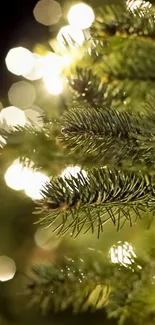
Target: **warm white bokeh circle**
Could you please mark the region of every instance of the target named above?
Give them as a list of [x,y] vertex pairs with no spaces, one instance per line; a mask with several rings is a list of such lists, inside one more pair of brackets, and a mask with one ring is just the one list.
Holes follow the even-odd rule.
[[7,170],[4,177],[5,179],[6,184],[11,188],[18,191],[19,190],[23,190],[27,181],[27,177],[29,176],[29,168],[25,167],[23,167],[19,160],[15,160],[13,163]]
[[34,59],[33,55],[28,49],[21,47],[18,47],[11,49],[8,53],[5,60],[7,68],[10,72],[16,75],[22,75],[26,74],[30,72],[32,68],[34,63]]
[[32,68],[29,72],[29,73],[23,75],[25,78],[32,81],[41,79],[43,76],[43,57],[38,54],[34,53],[33,55],[34,59],[33,67]]
[[42,197],[41,191],[47,182],[48,183],[50,181],[49,177],[44,174],[40,172],[33,171],[28,175],[27,180],[24,187],[25,192],[27,196],[35,200],[39,200],[43,198]]
[[[72,46],[74,45],[73,40],[78,46],[82,45],[85,39],[83,32],[80,28],[75,27],[68,25],[63,27],[62,27],[59,32],[57,36],[57,38],[58,42],[62,45],[65,45],[65,42],[66,40],[69,45]],[[65,40],[64,42],[64,38]]]
[[14,261],[10,258],[6,256],[0,256],[0,281],[3,282],[10,280],[13,278],[16,272],[16,266]]
[[5,123],[7,123],[8,126],[18,126],[16,125],[24,126],[26,123],[26,117],[23,111],[22,111],[18,108],[13,106],[9,106],[9,107],[2,109],[0,116],[0,122]]
[[58,95],[62,93],[63,89],[63,81],[61,77],[57,76],[52,76],[54,77],[50,76],[45,76],[43,80],[44,80],[44,84],[46,89],[47,89],[48,93],[54,95]]
[[73,26],[77,28],[85,29],[90,27],[92,24],[95,18],[93,10],[91,7],[84,3],[78,3],[80,4],[73,5],[69,11],[68,16],[68,20],[71,26]]
[[53,233],[53,228],[50,227],[46,228],[41,228],[41,227],[37,229],[34,236],[34,239],[37,246],[43,249],[50,249],[57,248],[60,242],[60,241]]
[[26,108],[34,103],[34,102],[36,98],[36,91],[34,86],[28,82],[24,81],[21,81],[14,83],[9,90],[8,95],[9,100],[11,104],[17,107],[22,108]]
[[43,120],[40,113],[35,110],[32,109],[34,108],[29,108],[25,110],[24,111],[25,115],[27,119],[27,123],[30,124],[32,124],[41,128],[42,126],[43,128]]
[[34,16],[37,22],[38,22],[46,26],[54,25],[54,24],[58,23],[62,15],[62,12],[60,4],[56,1],[52,0],[40,0],[42,1],[38,1],[33,11]]

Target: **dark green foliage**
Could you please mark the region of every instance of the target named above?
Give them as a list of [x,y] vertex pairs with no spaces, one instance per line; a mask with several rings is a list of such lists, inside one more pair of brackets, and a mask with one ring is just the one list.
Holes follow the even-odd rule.
[[154,165],[155,159],[155,142],[154,119],[154,114],[150,114],[149,118],[145,117],[141,114],[135,114],[130,111],[128,112],[122,112],[106,109],[92,109],[90,108],[86,110],[82,108],[80,109],[72,109],[63,117],[64,125],[62,132],[61,140],[70,150],[75,152],[80,155],[88,157],[95,163],[122,165],[126,168],[133,168],[142,165],[142,168],[147,168]]
[[38,203],[40,207],[39,210],[46,215],[40,219],[41,223],[48,225],[55,223],[57,225],[56,229],[58,233],[64,234],[69,231],[73,235],[78,235],[84,228],[86,233],[90,229],[93,233],[97,227],[98,231],[98,237],[103,230],[103,224],[110,219],[119,230],[127,220],[132,226],[132,215],[134,214],[140,217],[140,211],[143,210],[154,211],[155,199],[155,178],[146,175],[129,172],[118,171],[115,169],[109,169],[105,167],[100,169],[94,169],[89,172],[86,178],[81,171],[76,179],[73,175],[68,179],[58,178],[48,183],[42,192],[44,199]]

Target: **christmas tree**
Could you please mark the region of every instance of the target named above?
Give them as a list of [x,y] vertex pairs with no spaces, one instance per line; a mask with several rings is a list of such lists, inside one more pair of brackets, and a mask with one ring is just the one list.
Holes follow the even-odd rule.
[[[151,1],[128,0],[115,4],[101,4],[97,9],[92,2],[92,8],[84,3],[67,5],[67,14],[63,13],[70,23],[58,32],[57,38],[49,39],[48,44],[36,46],[32,53],[21,46],[10,50],[6,58],[6,65],[9,71],[21,77],[12,85],[8,93],[9,102],[12,106],[2,108],[0,116],[1,213],[5,218],[1,220],[0,292],[2,322],[6,324],[39,322],[43,324],[50,321],[68,323],[83,321],[111,324],[154,324],[155,320],[155,260],[154,237],[155,233],[154,218],[155,194],[155,111],[155,7]],[[57,1],[40,0],[34,9],[34,16],[39,23],[51,26],[57,24],[61,16],[61,7]],[[52,8],[55,16],[46,15]],[[49,6],[46,11],[42,9],[44,5]]]

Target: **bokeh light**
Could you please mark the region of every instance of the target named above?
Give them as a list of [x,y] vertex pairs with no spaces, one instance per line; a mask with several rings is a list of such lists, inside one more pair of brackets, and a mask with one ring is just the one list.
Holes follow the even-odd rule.
[[11,104],[17,107],[22,108],[26,108],[34,103],[34,102],[36,98],[36,91],[34,86],[28,82],[24,81],[20,81],[18,82],[13,84],[9,90],[8,95],[9,100]]
[[14,261],[10,258],[6,256],[0,256],[0,281],[3,282],[10,280],[13,278],[16,272],[16,266]]
[[33,11],[34,16],[37,22],[38,22],[46,26],[54,25],[54,24],[58,23],[62,15],[62,12],[60,4],[56,1],[52,0],[40,0],[42,1],[38,1]]
[[28,176],[26,181],[24,189],[27,196],[35,200],[39,200],[43,198],[41,191],[47,182],[48,183],[50,181],[49,177],[44,174],[40,172],[35,171],[31,171]]
[[[61,178],[62,176],[63,180],[72,179],[72,177],[77,178],[78,178],[79,173],[80,175],[81,173],[84,179],[88,178],[87,177],[87,172],[84,170],[80,168],[82,167],[78,166],[67,166],[69,167],[65,168],[61,174]],[[66,183],[72,192],[72,188],[66,181]],[[83,185],[83,181],[81,178],[80,181],[81,185]],[[74,184],[74,179],[73,182]],[[76,182],[75,185],[76,187]]]
[[46,76],[44,79],[44,84],[49,94],[54,95],[58,95],[62,93],[63,89],[63,81],[61,77],[57,76],[54,77],[50,76]]
[[124,266],[127,267],[135,262],[136,255],[131,244],[127,242],[122,243],[120,240],[117,245],[113,245],[110,249],[110,255],[111,261],[112,263],[116,263]]
[[58,55],[54,53],[49,53],[44,57],[43,72],[43,76],[44,78],[48,77],[52,77],[54,75],[59,75],[61,73],[62,69],[62,61],[61,56]]
[[[60,44],[64,46],[66,41],[68,43],[70,47],[74,46],[76,44],[80,46],[82,45],[85,39],[83,31],[79,28],[73,27],[69,25],[65,25],[67,26],[62,27],[59,32],[57,36],[57,39]],[[74,43],[75,41],[75,44]]]
[[27,179],[29,175],[30,171],[28,167],[23,167],[23,166],[19,161],[19,159],[18,159],[13,162],[13,163],[7,170],[4,177],[7,185],[8,186],[13,189],[19,191],[19,190],[23,190],[25,187],[25,183],[27,183]]
[[43,57],[38,54],[34,53],[33,55],[34,59],[34,63],[32,68],[30,72],[29,70],[29,73],[23,75],[25,78],[32,81],[41,79],[43,76]]
[[5,60],[7,68],[10,72],[16,75],[23,75],[28,73],[32,70],[34,62],[34,57],[32,53],[27,49],[22,47],[17,47],[12,49],[8,52],[8,53]]
[[43,249],[55,249],[59,246],[60,242],[60,239],[56,238],[56,237],[53,233],[53,228],[51,227],[45,228],[40,227],[40,229],[39,227],[35,233],[34,238],[34,239],[37,246]]
[[84,29],[89,28],[92,24],[95,18],[93,10],[91,7],[84,3],[81,3],[73,5],[69,11],[68,16],[68,20],[71,26],[73,26],[77,28]]
[[33,109],[33,108],[29,108],[25,110],[24,111],[25,115],[28,120],[28,124],[32,124],[36,126],[37,127],[42,128],[43,126],[43,120],[40,113]]
[[13,106],[9,106],[9,107],[2,109],[0,116],[0,119],[1,123],[5,123],[9,126],[15,126],[20,125],[18,126],[23,126],[25,125],[27,121],[26,122],[26,117],[23,111],[22,111],[18,108]]

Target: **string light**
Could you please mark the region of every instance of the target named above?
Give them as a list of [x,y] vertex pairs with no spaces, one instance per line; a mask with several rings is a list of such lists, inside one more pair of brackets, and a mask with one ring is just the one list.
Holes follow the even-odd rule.
[[2,109],[1,113],[0,118],[1,123],[5,123],[9,126],[13,126],[12,127],[19,125],[19,126],[23,126],[25,125],[27,121],[26,122],[26,117],[23,111],[22,111],[18,108],[13,106],[9,106],[9,107]]
[[85,39],[83,31],[79,28],[70,26],[71,25],[67,25],[67,26],[62,27],[59,32],[57,36],[57,39],[60,44],[64,46],[66,41],[71,47],[74,46],[74,43],[80,46],[82,45]]
[[32,70],[34,62],[34,58],[32,53],[27,49],[22,47],[17,47],[12,49],[8,52],[8,53],[5,60],[7,68],[10,72],[16,75],[23,75],[27,74]]
[[52,0],[40,0],[42,1],[38,1],[33,11],[34,16],[37,22],[38,22],[46,26],[54,25],[54,24],[58,23],[62,15],[62,12],[60,4],[56,1]]
[[78,3],[80,4],[73,5],[69,11],[68,16],[68,20],[71,26],[73,26],[77,28],[84,29],[89,28],[92,24],[95,18],[93,10],[91,7],[83,3]]
[[127,242],[123,243],[120,240],[117,245],[113,245],[110,249],[110,254],[111,262],[113,263],[117,263],[122,265],[126,267],[128,267],[135,262],[136,255],[133,249],[132,245]]
[[24,81],[20,81],[18,82],[13,84],[10,88],[8,93],[8,97],[11,104],[17,107],[22,108],[26,108],[34,103],[34,102],[36,98],[36,91],[34,86],[28,82]]
[[16,266],[14,261],[10,258],[6,256],[0,256],[0,281],[3,282],[10,280],[13,278],[16,272]]

